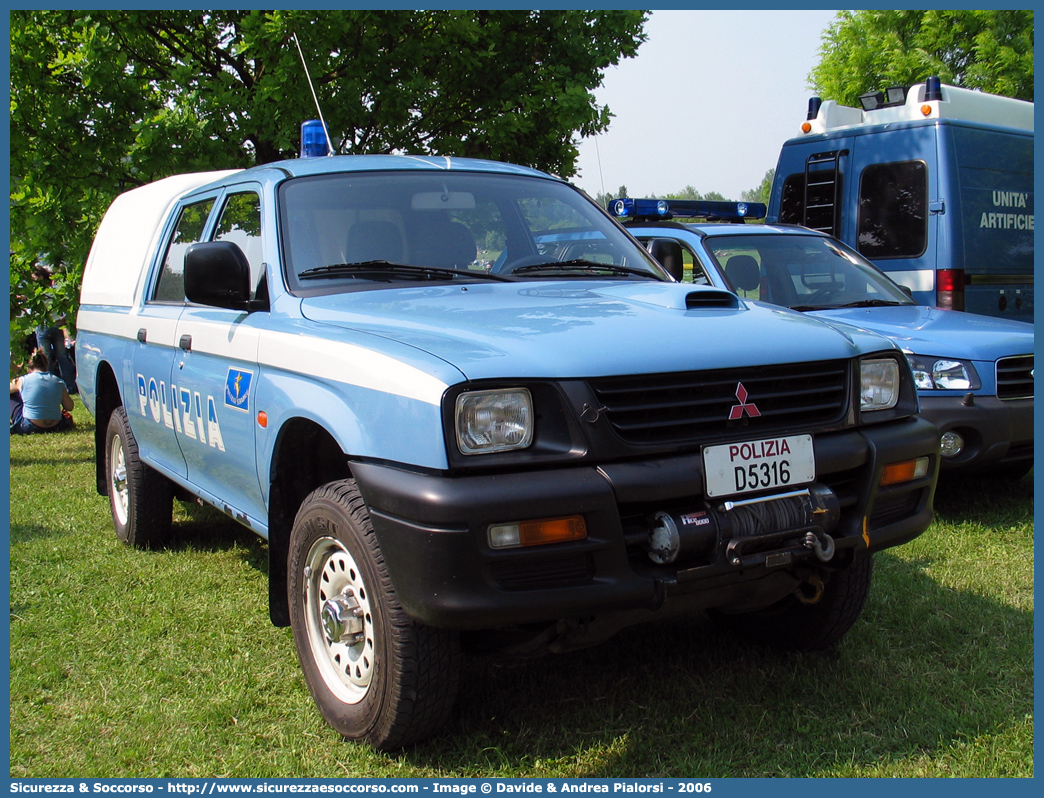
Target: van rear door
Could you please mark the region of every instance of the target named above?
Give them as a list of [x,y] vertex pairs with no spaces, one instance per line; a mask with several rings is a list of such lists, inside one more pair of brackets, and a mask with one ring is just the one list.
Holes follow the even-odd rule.
[[957,179],[952,193],[960,200],[956,209],[954,257],[965,273],[965,311],[1033,322],[1033,135],[1028,133],[952,124],[941,126],[941,137],[945,135]]
[[926,305],[938,305],[936,277],[938,247],[947,221],[945,203],[941,201],[937,164],[936,129],[934,125],[897,125],[895,130],[883,130],[879,127],[870,135],[853,136],[852,171],[857,183],[853,190],[853,212],[845,215],[841,237],[897,282],[911,289],[915,300]]

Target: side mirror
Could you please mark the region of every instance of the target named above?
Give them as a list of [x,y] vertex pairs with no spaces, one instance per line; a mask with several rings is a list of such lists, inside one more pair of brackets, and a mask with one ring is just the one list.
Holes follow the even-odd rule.
[[681,283],[684,273],[684,266],[681,245],[675,239],[661,238],[650,239],[647,245],[648,251],[672,277]]
[[206,305],[241,310],[251,310],[250,293],[250,268],[248,260],[239,246],[232,242],[218,241],[192,244],[185,252],[184,293],[190,302]]

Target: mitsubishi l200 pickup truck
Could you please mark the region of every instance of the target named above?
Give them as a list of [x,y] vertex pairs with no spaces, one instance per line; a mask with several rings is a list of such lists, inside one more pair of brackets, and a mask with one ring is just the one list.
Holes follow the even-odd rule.
[[911,540],[930,524],[939,456],[939,430],[920,417],[910,366],[896,345],[875,334],[747,301],[724,288],[679,284],[608,214],[562,179],[514,165],[447,157],[374,156],[303,158],[243,170],[169,177],[118,196],[100,224],[85,270],[78,321],[77,359],[80,395],[96,420],[97,490],[108,497],[118,538],[135,547],[162,547],[172,536],[172,501],[201,499],[268,540],[271,621],[290,626],[305,679],[324,719],[341,734],[387,751],[434,734],[455,703],[465,651],[555,652],[596,644],[633,623],[703,610],[760,641],[809,651],[835,644],[857,620],[870,587],[873,553]]

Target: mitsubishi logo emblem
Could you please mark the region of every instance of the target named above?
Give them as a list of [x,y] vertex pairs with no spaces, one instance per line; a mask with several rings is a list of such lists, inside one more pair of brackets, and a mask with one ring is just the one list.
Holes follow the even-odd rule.
[[752,418],[759,417],[761,414],[757,407],[753,402],[747,403],[748,393],[741,383],[737,383],[735,395],[740,404],[732,406],[731,411],[729,416],[729,420],[736,420],[742,418],[745,413]]

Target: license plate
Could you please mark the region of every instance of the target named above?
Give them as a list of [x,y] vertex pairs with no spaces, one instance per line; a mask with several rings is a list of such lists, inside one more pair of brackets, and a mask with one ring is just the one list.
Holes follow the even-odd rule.
[[703,460],[707,497],[714,497],[740,494],[814,482],[815,477],[815,460],[811,435],[795,435],[703,447]]

